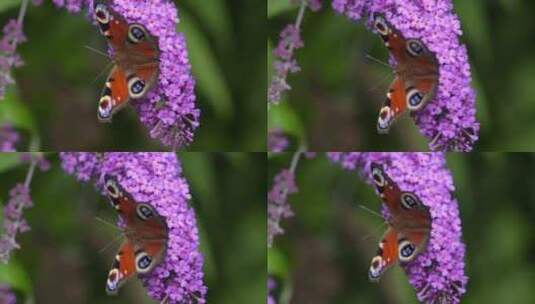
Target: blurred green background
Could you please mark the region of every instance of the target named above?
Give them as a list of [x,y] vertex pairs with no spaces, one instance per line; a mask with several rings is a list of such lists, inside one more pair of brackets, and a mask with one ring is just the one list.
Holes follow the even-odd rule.
[[[25,62],[24,66],[15,70],[16,86],[11,86],[6,100],[0,101],[0,122],[10,121],[22,131],[26,138],[40,138],[41,150],[48,151],[76,150],[83,151],[134,150],[162,150],[160,143],[149,138],[148,131],[140,121],[134,108],[128,107],[115,115],[112,125],[97,122],[96,113],[98,99],[108,73],[105,69],[108,59],[84,47],[89,46],[103,51],[107,50],[105,39],[98,33],[97,28],[89,23],[84,13],[71,15],[64,9],[56,9],[50,0],[45,0],[41,7],[29,6],[23,29],[29,41],[19,46],[19,52]],[[265,97],[266,87],[266,69],[265,28],[262,24],[266,15],[265,2],[258,0],[206,0],[201,2],[194,0],[177,1],[181,21],[177,26],[177,30],[185,34],[194,77],[197,81],[196,93],[198,106],[201,110],[201,125],[197,130],[195,140],[188,150],[195,151],[265,151],[266,117]],[[21,0],[2,0],[0,4],[0,26],[4,24],[11,18],[16,18]],[[27,145],[21,144],[20,151],[27,151]],[[102,72],[102,76],[95,79]]]
[[[329,161],[322,153],[314,160],[302,160],[297,167],[297,184],[299,192],[288,197],[296,217],[281,222],[286,233],[275,238],[274,245],[268,252],[268,271],[279,279],[278,293],[282,298],[279,304],[296,303],[318,304],[323,303],[347,304],[352,303],[417,303],[415,292],[399,265],[389,269],[378,284],[370,283],[368,279],[369,264],[377,249],[378,243],[385,230],[383,219],[359,207],[363,205],[374,211],[380,212],[380,200],[372,187],[364,183],[355,171],[347,171]],[[469,279],[467,293],[460,303],[474,304],[485,303],[513,303],[524,304],[535,303],[533,288],[535,284],[535,189],[532,185],[535,178],[535,154],[523,153],[472,153],[468,154],[447,154],[447,163],[452,173],[456,188],[455,195],[459,202],[463,232],[463,240],[467,246],[465,271]],[[268,171],[270,187],[272,177],[281,169],[288,166],[290,159],[289,153],[270,158]]]
[[[302,31],[305,47],[296,51],[296,57],[303,71],[289,76],[289,83],[293,88],[279,106],[271,107],[268,116],[269,127],[281,127],[297,141],[307,141],[310,151],[353,151],[357,150],[376,151],[428,151],[427,144],[411,119],[407,115],[396,122],[389,135],[378,135],[376,131],[377,116],[390,83],[393,79],[392,69],[367,59],[368,54],[384,62],[388,61],[388,53],[379,37],[366,29],[362,22],[355,23],[334,11],[331,6],[331,1],[322,1],[323,9],[317,13],[306,11]],[[453,0],[454,8],[460,19],[464,34],[460,40],[467,45],[472,70],[473,86],[477,92],[477,118],[481,124],[480,139],[474,148],[480,151],[533,151],[535,147],[535,85],[535,65],[534,40],[535,24],[532,14],[535,9],[535,2],[527,0],[496,0],[492,1],[470,0]],[[268,38],[269,66],[269,79],[271,79],[271,50],[278,42],[278,35],[287,23],[294,22],[297,14],[296,5],[288,5],[288,0],[268,0],[269,34]]]
[[[8,282],[26,302],[21,303],[153,303],[138,279],[133,278],[124,285],[117,297],[107,297],[104,288],[107,274],[118,246],[117,242],[102,253],[98,252],[111,242],[118,233],[114,228],[95,220],[99,217],[113,224],[118,217],[105,198],[96,192],[92,184],[79,182],[60,169],[57,154],[50,154],[46,157],[51,160],[52,168],[47,172],[36,172],[31,188],[31,192],[35,206],[25,210],[24,215],[32,230],[17,236],[22,248],[15,252],[7,266],[0,263],[0,282]],[[267,168],[265,154],[257,153],[228,153],[224,154],[183,152],[179,154],[192,194],[192,205],[196,212],[200,232],[201,250],[205,259],[204,273],[208,292],[207,303],[262,303],[266,298],[266,214],[265,201]],[[25,177],[28,165],[19,163],[17,154],[0,154],[0,199],[5,205],[9,189]]]

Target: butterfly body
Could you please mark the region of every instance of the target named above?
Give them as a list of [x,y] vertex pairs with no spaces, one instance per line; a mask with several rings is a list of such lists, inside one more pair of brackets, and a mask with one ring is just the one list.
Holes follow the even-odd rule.
[[417,111],[421,109],[431,100],[435,97],[438,85],[439,75],[439,65],[434,53],[428,50],[424,44],[419,40],[415,39],[405,39],[402,34],[385,21],[384,16],[374,15],[374,25],[396,63],[395,71],[396,77],[391,85],[383,106],[380,111],[377,126],[378,133],[388,133],[391,125],[397,118],[407,110],[412,111]]
[[115,295],[123,283],[136,274],[142,274],[149,273],[157,265],[162,261],[166,250],[168,235],[168,229],[164,218],[158,215],[155,209],[151,205],[144,203],[136,203],[124,190],[113,177],[105,176],[105,187],[112,206],[116,209],[122,219],[125,226],[124,231],[125,240],[121,245],[109,272],[106,284],[106,290],[108,294]]
[[100,121],[109,122],[114,114],[128,103],[129,99],[138,99],[144,97],[154,85],[157,79],[159,68],[159,52],[157,39],[142,25],[137,23],[127,23],[125,19],[110,8],[105,0],[97,0],[94,7],[95,15],[101,34],[105,36],[113,50],[112,60],[114,64],[101,95],[97,115]]
[[371,163],[371,174],[375,184],[376,189],[386,206],[390,215],[387,221],[388,228],[379,244],[379,248],[376,255],[372,260],[369,272],[369,279],[372,281],[378,281],[383,273],[390,267],[399,262],[404,264],[411,261],[426,248],[431,228],[431,217],[428,209],[414,193],[401,191],[395,182],[389,177],[381,166],[375,163]]

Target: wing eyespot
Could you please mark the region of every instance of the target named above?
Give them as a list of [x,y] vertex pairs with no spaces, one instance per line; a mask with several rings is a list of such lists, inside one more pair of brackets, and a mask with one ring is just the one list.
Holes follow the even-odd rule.
[[409,262],[415,256],[416,252],[416,246],[408,241],[404,239],[399,241],[399,246],[398,244],[399,252],[399,258],[400,262]]
[[156,215],[155,212],[151,206],[147,204],[143,204],[141,203],[136,206],[136,213],[139,218],[143,220],[148,220],[148,219],[153,217]]
[[136,271],[139,273],[146,273],[150,271],[152,267],[153,263],[153,258],[146,253],[147,252],[141,251],[136,254],[135,261]]
[[374,19],[374,26],[378,33],[383,36],[387,36],[389,33],[389,27],[385,20],[382,16],[376,16]]
[[106,185],[105,185],[108,195],[113,198],[118,198],[120,195],[120,191],[115,181],[111,179],[110,179],[106,181]]
[[423,54],[425,49],[424,45],[419,40],[411,39],[406,42],[406,49],[409,55],[415,57],[419,56]]
[[147,31],[142,25],[138,24],[133,24],[129,26],[128,33],[128,39],[130,42],[135,44],[147,39],[148,34]]
[[139,98],[143,96],[145,94],[146,90],[146,85],[145,81],[144,81],[138,77],[135,76],[128,80],[128,88],[129,94],[131,98]]

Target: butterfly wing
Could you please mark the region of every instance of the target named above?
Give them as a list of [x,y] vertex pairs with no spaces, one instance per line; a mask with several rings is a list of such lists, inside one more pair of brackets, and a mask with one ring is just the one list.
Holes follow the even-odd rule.
[[126,105],[129,99],[128,82],[125,72],[121,67],[115,66],[112,70],[106,82],[99,101],[97,116],[100,121],[107,122],[111,121],[112,115]]
[[416,39],[405,39],[402,34],[390,25],[382,15],[374,15],[374,27],[383,40],[390,53],[396,62],[396,73],[398,77],[402,79],[403,85],[403,96],[402,100],[406,103],[406,107],[411,111],[416,111],[422,108],[428,102],[435,97],[438,85],[439,74],[439,65],[435,55],[420,41]]
[[136,273],[148,273],[161,261],[165,252],[168,235],[167,225],[163,217],[159,216],[156,210],[150,204],[142,203],[135,203],[132,199],[113,177],[105,176],[105,187],[112,205],[119,213],[125,222],[126,228],[126,237],[131,242],[134,249],[134,265]]
[[381,134],[385,134],[389,132],[390,127],[395,120],[401,115],[405,112],[406,108],[405,95],[405,87],[401,78],[397,76],[391,85],[385,101],[383,106],[380,110],[377,123],[377,131]]
[[396,231],[391,227],[389,227],[382,239],[379,245],[376,256],[372,260],[370,266],[368,275],[370,281],[375,282],[379,281],[380,278],[384,272],[398,261],[398,235]]
[[126,240],[121,246],[112,264],[111,269],[108,274],[106,285],[106,290],[107,294],[112,295],[116,295],[121,286],[130,278],[136,273],[135,260],[134,249],[133,245],[130,241]]
[[371,174],[377,191],[390,212],[390,218],[389,223],[397,233],[397,241],[398,255],[400,262],[408,262],[415,258],[426,247],[431,227],[431,217],[428,209],[421,201],[417,195],[411,192],[405,192],[401,191],[397,184],[387,175],[382,166],[376,163],[371,163]]
[[144,97],[154,84],[158,74],[159,54],[157,39],[151,35],[143,25],[135,23],[130,25],[118,14],[111,9],[104,0],[95,1],[95,15],[100,31],[107,39],[114,50],[114,59],[116,63],[109,76],[99,102],[98,117],[100,121],[109,122],[114,114],[128,102],[130,98],[135,99]]
[[96,0],[94,3],[94,15],[100,30],[101,34],[105,36],[110,44],[113,48],[115,52],[123,50],[125,41],[126,41],[128,34],[128,24],[124,18],[110,8],[105,0]]

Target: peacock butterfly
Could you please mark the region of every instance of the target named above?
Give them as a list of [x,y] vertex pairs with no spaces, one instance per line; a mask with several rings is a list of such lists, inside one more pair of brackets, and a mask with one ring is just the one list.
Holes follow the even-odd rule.
[[388,176],[379,164],[371,163],[371,173],[376,189],[386,206],[391,217],[387,221],[388,227],[380,243],[376,256],[372,259],[369,271],[369,279],[372,281],[378,281],[384,272],[398,261],[403,264],[410,262],[420,253],[426,248],[430,234],[431,224],[431,219],[429,210],[414,193],[401,191],[397,184]]
[[106,0],[96,0],[94,6],[94,15],[101,33],[106,37],[113,50],[113,61],[114,65],[106,82],[99,101],[97,115],[99,120],[105,122],[111,121],[113,114],[125,106],[130,99],[138,99],[144,97],[155,83],[158,75],[159,67],[159,51],[157,38],[151,35],[143,25],[136,23],[128,24],[124,18],[110,8]]
[[163,260],[166,250],[168,235],[168,230],[165,219],[158,214],[154,207],[146,203],[136,203],[129,194],[128,195],[115,179],[109,176],[105,176],[105,189],[112,206],[116,209],[124,224],[124,232],[125,240],[121,245],[109,271],[106,284],[106,292],[110,295],[115,295],[123,283],[135,274],[144,274],[148,273]]
[[438,85],[439,77],[439,64],[434,53],[427,49],[423,42],[417,39],[405,39],[402,34],[388,23],[383,16],[377,14],[373,16],[373,23],[376,30],[383,40],[385,45],[396,62],[395,73],[396,77],[390,87],[384,104],[379,113],[377,125],[378,133],[383,134],[388,133],[391,124],[407,109],[412,112],[422,109],[424,105],[435,97]]

